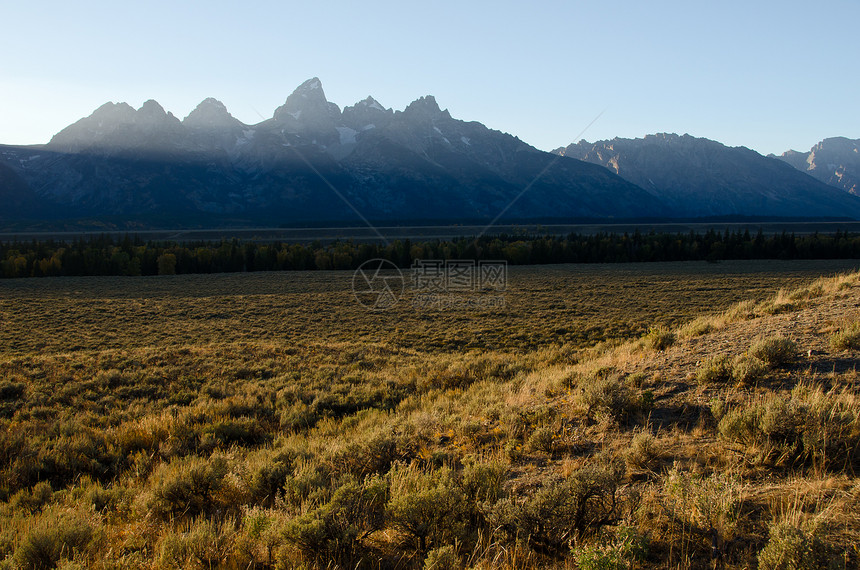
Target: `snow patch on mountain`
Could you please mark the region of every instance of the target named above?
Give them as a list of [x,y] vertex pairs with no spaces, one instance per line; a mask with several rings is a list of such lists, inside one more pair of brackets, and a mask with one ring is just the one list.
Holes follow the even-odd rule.
[[344,145],[347,144],[354,144],[356,141],[356,134],[359,132],[349,127],[335,127],[340,136],[340,144]]

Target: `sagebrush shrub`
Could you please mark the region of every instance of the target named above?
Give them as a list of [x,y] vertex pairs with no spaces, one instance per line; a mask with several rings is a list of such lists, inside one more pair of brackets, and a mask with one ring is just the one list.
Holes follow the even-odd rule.
[[289,431],[301,431],[310,429],[314,427],[320,419],[317,410],[304,402],[298,401],[284,408],[280,412],[280,425],[282,429]]
[[617,372],[603,376],[594,376],[582,383],[581,391],[578,395],[578,402],[586,411],[587,415],[604,414],[616,419],[621,419],[630,415],[639,408],[640,400],[631,390],[622,377]]
[[767,366],[761,361],[748,355],[740,355],[733,360],[731,374],[734,380],[742,384],[748,384],[753,383],[763,378],[766,374],[768,370]]
[[729,356],[723,355],[712,357],[703,362],[696,373],[696,377],[699,382],[706,383],[715,383],[731,381],[733,377],[732,360]]
[[768,543],[758,554],[758,566],[760,570],[837,570],[845,567],[843,559],[839,552],[818,535],[787,524],[779,524],[771,527]]
[[715,319],[714,317],[699,317],[684,325],[680,328],[679,332],[682,337],[694,337],[701,336],[717,329],[714,323]]
[[389,474],[391,485],[391,498],[386,508],[387,518],[393,526],[416,540],[420,551],[425,552],[429,545],[437,545],[454,542],[463,538],[465,533],[465,524],[468,514],[467,506],[462,489],[452,480],[450,471],[445,468],[428,472],[424,472],[414,467],[395,467]]
[[385,510],[388,497],[388,483],[381,478],[373,477],[362,483],[353,480],[341,485],[334,493],[328,503],[288,522],[284,531],[285,538],[297,548],[305,561],[336,561],[349,567],[355,567],[362,560],[365,553],[359,539],[382,527],[385,520]]
[[652,463],[661,456],[662,451],[655,437],[648,431],[637,431],[633,437],[630,446],[625,454],[625,458],[629,464],[637,468],[646,469],[650,467]]
[[89,522],[76,517],[52,514],[43,518],[40,523],[26,534],[16,550],[14,556],[15,563],[21,568],[37,570],[55,568],[61,559],[73,559],[76,554],[84,552],[88,549],[93,539],[94,531]]
[[725,413],[717,426],[721,438],[744,444],[752,452],[758,452],[765,463],[810,463],[837,468],[860,457],[860,400],[848,391],[828,391],[799,384],[789,395],[773,394],[756,401],[746,402]]
[[571,542],[582,539],[599,531],[602,527],[615,521],[619,512],[618,487],[624,470],[617,464],[602,466],[590,466],[579,469],[562,479],[552,479],[524,501],[517,501],[512,498],[503,499],[496,504],[491,516],[493,525],[502,530],[512,537],[526,536],[534,548],[550,552],[564,552]]
[[3,380],[0,384],[0,400],[12,400],[21,398],[25,391],[26,385],[21,382],[7,380]]
[[842,328],[833,334],[830,338],[830,344],[833,349],[842,351],[851,350],[860,350],[860,323],[854,322]]
[[646,345],[653,350],[661,351],[665,350],[671,346],[676,342],[676,335],[672,331],[662,328],[652,328],[644,338]]
[[268,507],[272,507],[277,497],[282,494],[288,477],[292,474],[292,465],[290,461],[276,459],[270,462],[268,461],[256,467],[250,478],[249,485],[249,491],[255,503]]
[[700,547],[710,546],[712,537],[716,536],[723,540],[731,540],[737,532],[741,513],[741,485],[739,481],[728,475],[716,473],[706,477],[681,470],[675,466],[667,475],[664,482],[665,501],[662,506],[663,510],[671,515],[670,531],[674,534],[670,540],[677,540],[690,535],[698,536]]
[[467,498],[471,504],[495,503],[503,496],[503,487],[508,475],[508,467],[500,462],[488,461],[486,462],[478,462],[467,465],[463,470],[460,485]]
[[160,465],[153,474],[152,483],[153,490],[148,505],[150,512],[162,519],[184,516],[192,517],[213,512],[219,505],[219,494],[225,484],[224,479],[228,472],[226,459],[218,457],[205,460],[195,457]]
[[555,441],[556,437],[555,430],[546,426],[535,429],[528,440],[528,445],[531,450],[551,454],[554,452],[556,445]]
[[777,336],[760,340],[752,344],[749,350],[749,354],[772,368],[776,368],[788,365],[795,361],[797,357],[797,347],[795,342],[790,339],[783,337]]
[[23,489],[19,491],[11,497],[10,503],[15,510],[21,510],[27,512],[36,512],[51,501],[53,493],[50,483],[43,481],[33,486],[31,490]]
[[458,570],[463,568],[463,564],[457,555],[456,550],[453,545],[448,545],[431,550],[428,554],[424,562],[423,570]]

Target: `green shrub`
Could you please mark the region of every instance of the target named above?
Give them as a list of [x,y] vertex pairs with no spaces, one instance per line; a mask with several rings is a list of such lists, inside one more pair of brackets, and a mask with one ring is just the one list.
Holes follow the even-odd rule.
[[507,478],[508,468],[500,462],[490,461],[486,462],[477,462],[466,466],[463,470],[460,485],[466,497],[472,504],[493,503],[497,502],[503,495],[503,486]]
[[53,493],[50,483],[43,481],[33,486],[31,490],[22,489],[12,496],[10,502],[14,509],[29,512],[36,512],[51,501]]
[[830,545],[819,536],[787,524],[780,524],[771,528],[768,542],[758,555],[758,566],[760,570],[837,570],[845,567],[844,562],[838,550]]
[[429,545],[439,546],[462,539],[465,532],[465,524],[468,513],[462,489],[452,480],[450,471],[445,468],[427,472],[423,472],[414,467],[395,467],[389,475],[391,483],[391,498],[386,508],[387,518],[394,527],[410,536],[417,542],[420,552],[426,552]]
[[587,415],[604,414],[616,419],[621,419],[630,415],[639,408],[640,401],[632,392],[621,376],[615,372],[606,376],[600,375],[594,377],[582,383],[582,390],[578,395],[578,404],[585,408]]
[[635,528],[622,526],[618,528],[615,537],[605,537],[601,544],[580,546],[572,548],[572,555],[580,570],[626,570],[634,566],[635,562],[645,560],[648,554],[648,542],[646,537],[640,534]]
[[661,456],[662,451],[655,437],[648,431],[639,431],[634,434],[630,445],[625,454],[625,458],[629,464],[637,468],[646,469],[650,467],[652,463]]
[[335,562],[354,568],[362,558],[362,546],[359,539],[382,527],[384,519],[388,490],[386,482],[380,478],[369,478],[363,483],[352,481],[344,484],[337,489],[328,503],[321,507],[294,519],[287,524],[284,534],[285,538],[297,548],[305,560]]
[[541,551],[561,553],[569,548],[569,544],[594,534],[604,526],[615,522],[619,514],[618,487],[624,471],[619,465],[603,466],[596,465],[579,469],[564,479],[552,479],[531,496],[522,501],[507,498],[498,502],[491,515],[493,526],[505,531],[510,537],[528,537],[529,544]]
[[718,383],[730,381],[733,377],[732,360],[728,355],[713,356],[702,363],[696,374],[697,380],[702,383]]
[[528,446],[531,450],[551,454],[555,451],[556,444],[555,440],[556,438],[555,430],[548,427],[539,427],[532,433],[528,440]]
[[860,323],[854,322],[840,329],[830,337],[830,344],[833,349],[842,351],[851,350],[860,350]]
[[451,544],[443,547],[436,548],[430,551],[425,559],[423,569],[426,570],[458,570],[463,568],[463,564],[457,555],[456,550]]
[[577,565],[580,570],[626,570],[630,567],[628,562],[624,558],[615,545],[586,545],[588,546],[575,547],[572,551],[573,557]]
[[860,399],[848,392],[824,392],[819,388],[812,388],[800,383],[789,395],[774,394],[760,400],[743,404],[727,412],[719,422],[718,431],[722,438],[740,443],[747,447],[749,452],[758,453],[762,462],[778,464],[810,463],[837,468],[844,467],[845,463],[856,460],[860,454]]
[[740,355],[733,360],[731,373],[734,380],[742,384],[751,384],[763,378],[768,370],[767,366],[761,361],[748,355]]
[[56,567],[61,559],[71,559],[87,550],[94,536],[93,528],[87,521],[74,517],[61,515],[56,517],[52,515],[42,519],[39,525],[28,532],[16,550],[14,556],[15,561],[20,568],[38,570]]
[[783,337],[776,336],[760,340],[754,343],[749,350],[749,354],[772,368],[779,368],[790,364],[796,360],[797,356],[797,350],[796,343],[790,339]]
[[175,517],[184,516],[192,517],[211,513],[220,506],[219,494],[224,484],[224,479],[228,472],[228,467],[225,459],[216,456],[207,461],[196,457],[160,465],[155,471],[151,485],[153,489],[149,504],[150,512],[165,520]]
[[643,338],[647,347],[653,350],[661,351],[665,350],[671,346],[676,342],[676,335],[671,331],[661,328],[651,328],[647,335]]

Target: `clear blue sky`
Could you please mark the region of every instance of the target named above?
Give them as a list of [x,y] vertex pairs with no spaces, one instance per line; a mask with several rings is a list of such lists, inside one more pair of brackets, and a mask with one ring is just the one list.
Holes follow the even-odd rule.
[[688,133],[765,153],[807,149],[826,136],[860,137],[860,76],[857,63],[860,4],[857,0],[790,1],[545,1],[540,3],[467,1],[401,2],[386,1],[262,2],[157,0],[135,3],[96,0],[17,2],[4,0],[0,5],[0,54],[0,144],[46,143],[53,134],[108,101],[124,101],[138,108],[146,99],[155,99],[181,120],[205,97],[217,97],[238,119],[251,124],[268,117],[302,81],[318,75],[329,99],[344,108],[371,94],[385,106],[400,110],[417,97],[430,93],[456,118],[478,121],[546,150],[567,144],[604,109],[601,118],[582,136],[588,140],[641,136],[657,132]]

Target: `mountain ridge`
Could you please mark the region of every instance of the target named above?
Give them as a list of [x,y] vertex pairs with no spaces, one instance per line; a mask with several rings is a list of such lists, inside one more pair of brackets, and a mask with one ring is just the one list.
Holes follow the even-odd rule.
[[851,194],[860,196],[860,139],[851,139],[847,137],[831,137],[822,140],[811,148],[809,152],[801,152],[790,150],[779,156],[773,155],[768,156],[781,160],[827,184],[842,189]]
[[746,147],[728,147],[718,142],[685,134],[658,133],[638,139],[617,138],[591,143],[584,140],[553,151],[558,154],[601,165],[642,188],[664,203],[673,217],[694,217],[740,215],[753,211],[778,216],[830,216],[839,212],[856,219],[860,214],[860,201],[801,172],[784,162],[765,157]]
[[[708,139],[662,135],[645,137],[663,174],[638,177],[626,156],[609,147],[630,147],[629,139],[576,144],[547,154],[511,135],[453,117],[430,94],[418,98],[401,110],[388,109],[371,96],[343,109],[328,101],[321,81],[316,76],[300,84],[268,118],[250,126],[232,116],[224,104],[212,97],[202,100],[182,121],[151,99],[136,109],[125,103],[107,103],[60,131],[45,146],[0,148],[0,195],[15,194],[0,218],[6,224],[27,220],[109,219],[154,225],[175,224],[198,227],[205,224],[288,225],[319,220],[357,222],[356,209],[364,218],[396,223],[400,220],[491,220],[504,213],[507,219],[651,219],[735,216],[771,217],[860,218],[860,199],[835,197],[831,188],[781,162],[745,149],[731,149]],[[725,162],[746,168],[747,180],[719,177]],[[680,140],[689,148],[668,160],[664,150],[677,147]],[[678,179],[666,189],[665,177]],[[663,176],[663,189],[654,183]]]
[[[600,218],[659,215],[660,205],[644,191],[601,168],[571,160],[560,161],[514,137],[476,123],[455,119],[430,95],[419,98],[399,112],[387,109],[371,96],[343,110],[327,100],[318,77],[302,83],[268,119],[249,126],[231,116],[223,103],[207,97],[182,122],[151,99],[137,110],[124,103],[108,103],[64,129],[41,148],[6,147],[0,151],[0,159],[26,183],[32,195],[52,210],[70,217],[156,218],[169,210],[172,219],[233,216],[248,224],[304,222],[310,220],[356,220],[355,208],[368,218],[396,221],[402,219],[492,219],[509,207],[509,216],[518,218],[561,217]],[[522,191],[550,164],[553,168],[523,196]],[[20,211],[5,218],[22,217]]]

